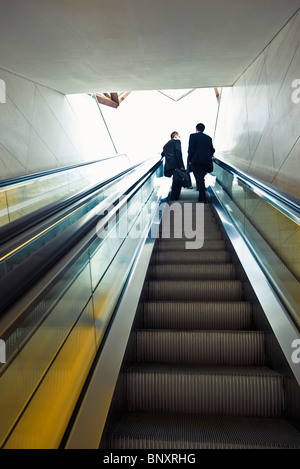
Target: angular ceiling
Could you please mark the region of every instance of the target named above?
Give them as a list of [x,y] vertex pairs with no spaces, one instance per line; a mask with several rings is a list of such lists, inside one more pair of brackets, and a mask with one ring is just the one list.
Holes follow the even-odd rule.
[[232,85],[300,7],[300,0],[4,0],[0,0],[0,68],[11,72],[66,94],[140,90],[189,89],[204,87],[219,87]]

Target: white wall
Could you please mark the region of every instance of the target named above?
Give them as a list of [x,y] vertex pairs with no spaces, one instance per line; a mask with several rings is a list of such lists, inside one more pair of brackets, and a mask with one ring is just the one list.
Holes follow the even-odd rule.
[[[232,88],[222,88],[222,93],[215,137],[216,156],[221,156],[226,160],[239,168],[259,177],[296,196],[300,197],[300,64],[300,13],[298,12],[238,80]],[[293,87],[298,83],[298,89]]]
[[[86,95],[65,95],[0,69],[0,84],[5,84],[5,102],[0,101],[0,180],[12,177],[97,159],[119,153],[126,153],[133,162],[139,161],[153,155],[160,155],[163,145],[169,140],[172,130],[180,131],[184,160],[186,160],[189,134],[195,131],[195,125],[199,122],[205,122],[207,134],[213,135],[217,108],[217,102],[213,89],[200,89],[196,90],[178,102],[173,101],[156,91],[132,92],[122,103],[118,109],[114,109],[100,105],[101,113],[93,97]],[[102,117],[104,117],[115,145],[113,144]],[[1,97],[4,91],[2,86]]]
[[[77,96],[67,97],[60,93],[32,82],[0,69],[0,83],[5,85],[5,99],[0,100],[0,180],[21,175],[92,160],[115,153],[97,106],[94,100],[88,96]],[[93,123],[86,127],[87,116],[93,115]],[[3,87],[0,94],[3,98]]]

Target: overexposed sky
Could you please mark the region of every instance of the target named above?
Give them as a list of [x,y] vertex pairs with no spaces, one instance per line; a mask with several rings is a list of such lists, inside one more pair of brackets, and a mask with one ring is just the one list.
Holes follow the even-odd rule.
[[189,135],[194,132],[196,124],[200,122],[204,123],[206,127],[205,132],[213,138],[218,105],[215,93],[213,88],[195,90],[179,101],[174,101],[157,91],[133,91],[121,104],[117,109],[106,106],[100,104],[100,111],[94,99],[87,95],[72,95],[68,96],[69,101],[74,109],[79,121],[79,129],[82,145],[82,151],[87,161],[109,156],[115,152],[106,127],[102,120],[103,116],[118,153],[126,153],[133,163],[154,155],[160,155],[163,146],[170,138],[171,131],[178,131],[181,138],[183,157],[184,162],[186,163]]
[[173,101],[157,91],[140,91],[132,92],[121,104],[117,109],[101,106],[102,113],[109,127],[118,152],[127,154],[134,161],[143,159],[154,154],[160,154],[163,146],[170,138],[171,131],[179,131],[181,139],[184,163],[186,160],[189,135],[194,132],[197,123],[202,122],[206,125],[205,133],[213,137],[217,111],[217,100],[213,88],[209,89],[197,89],[179,101]]

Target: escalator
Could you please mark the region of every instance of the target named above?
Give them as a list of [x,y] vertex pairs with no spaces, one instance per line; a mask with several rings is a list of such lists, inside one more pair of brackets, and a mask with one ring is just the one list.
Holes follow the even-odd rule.
[[[28,213],[2,226],[1,231],[2,273],[0,280],[0,337],[1,341],[0,372],[0,448],[58,448],[90,370],[101,345],[132,264],[143,240],[127,239],[128,231],[138,222],[143,230],[152,220],[143,215],[150,205],[159,201],[157,176],[161,163],[156,156],[133,166],[119,161],[112,167],[110,158],[106,172],[103,161],[91,165],[87,178],[83,178],[83,168],[79,166],[70,178],[75,181],[75,186],[67,183],[72,193],[64,198],[58,186],[59,197],[54,201],[44,197],[50,203],[37,208],[28,194]],[[31,186],[31,196],[44,186],[47,194],[47,175],[41,174],[20,184],[20,194],[24,197],[24,187]],[[114,236],[113,232],[120,224],[123,230],[120,236]],[[14,189],[9,185],[4,191],[14,190],[19,181],[11,181]],[[39,187],[32,191],[37,177]],[[68,175],[64,175],[63,182],[68,181]],[[97,174],[98,165],[103,170]]]
[[[155,244],[144,288],[144,294],[128,346],[129,356],[120,376],[115,398],[115,413],[105,430],[100,447],[104,449],[215,449],[300,448],[300,432],[285,419],[284,379],[282,375],[271,367],[269,358],[266,353],[266,333],[255,328],[251,303],[246,300],[243,281],[226,245],[222,228],[211,203],[205,207],[204,225],[204,243],[201,249],[195,251],[185,249],[186,239],[172,236],[168,239],[159,238]],[[196,208],[195,199],[188,192],[181,199],[181,204],[190,203]]]
[[[254,240],[246,237],[246,217],[242,213],[243,226],[240,230],[239,207],[230,204],[239,189],[235,185],[237,172],[218,163],[215,169],[216,178],[208,190],[209,204],[196,204],[196,191],[185,189],[177,203],[169,204],[167,197],[170,181],[161,177],[162,162],[155,157],[134,166],[126,164],[99,176],[92,170],[86,178],[82,178],[82,168],[76,168],[70,179],[71,192],[65,197],[58,185],[55,190],[59,197],[46,206],[36,207],[3,226],[0,268],[0,338],[6,344],[6,360],[0,360],[0,447],[5,449],[38,448],[98,448],[102,449],[173,448],[300,448],[300,365],[291,360],[291,342],[299,339],[300,318],[297,279],[279,263],[260,235],[251,227],[250,231],[259,247],[254,251]],[[299,207],[275,201],[275,209],[289,214],[292,223],[299,223]],[[255,191],[251,190],[251,202],[253,206]]]
[[51,170],[7,180],[0,181],[0,191],[5,204],[1,211],[0,222],[0,279],[8,274],[17,266],[69,227],[77,220],[93,209],[106,198],[117,191],[123,178],[132,173],[137,165],[131,167],[125,155],[117,155],[113,157],[79,165]]

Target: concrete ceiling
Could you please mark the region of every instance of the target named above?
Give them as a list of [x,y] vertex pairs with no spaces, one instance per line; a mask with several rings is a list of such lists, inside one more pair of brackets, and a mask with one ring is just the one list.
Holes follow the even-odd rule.
[[300,7],[300,0],[0,0],[0,68],[11,72],[66,94],[140,90],[187,89],[203,87],[219,87],[232,85]]

